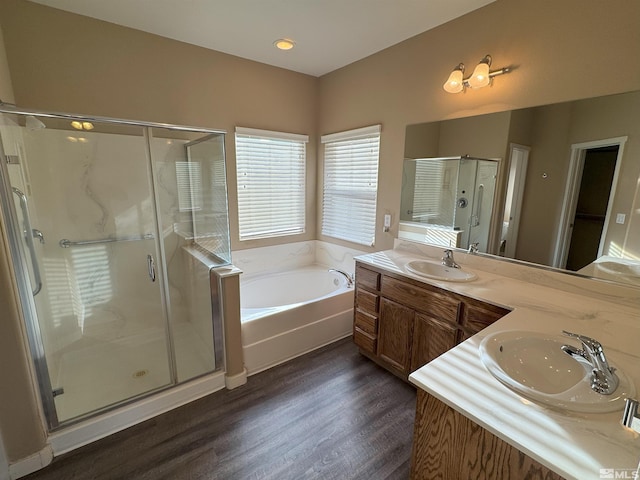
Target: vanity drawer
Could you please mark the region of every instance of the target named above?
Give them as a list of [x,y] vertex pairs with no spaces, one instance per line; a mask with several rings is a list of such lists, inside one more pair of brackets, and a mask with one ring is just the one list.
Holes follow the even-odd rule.
[[394,299],[394,300],[419,311],[428,312],[430,316],[453,322],[457,322],[458,309],[459,301],[441,294],[401,281],[385,276],[382,278],[382,285],[381,290],[383,295]]
[[354,330],[354,343],[360,347],[361,349],[370,353],[375,354],[376,350],[376,346],[377,340],[373,337],[356,327]]
[[378,313],[379,309],[379,296],[369,292],[362,290],[357,289],[356,292],[356,307],[364,311],[369,313],[374,314]]
[[356,268],[356,282],[358,286],[362,286],[368,288],[372,290],[379,290],[380,286],[380,273],[372,271],[357,265]]
[[364,312],[360,310],[356,310],[355,315],[355,326],[359,329],[370,335],[375,336],[377,335],[378,321],[377,317]]

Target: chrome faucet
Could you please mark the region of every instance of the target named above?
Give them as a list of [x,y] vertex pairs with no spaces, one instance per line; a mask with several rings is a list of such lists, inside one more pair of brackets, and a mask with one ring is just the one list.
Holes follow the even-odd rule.
[[617,388],[619,384],[619,380],[615,373],[615,368],[609,366],[602,345],[595,339],[582,335],[569,332],[563,330],[562,333],[567,336],[578,340],[582,343],[582,348],[577,348],[571,345],[562,345],[562,350],[578,361],[586,362],[592,367],[591,384],[591,388],[598,393],[606,395],[612,394]]
[[455,261],[453,257],[453,251],[449,249],[448,249],[444,251],[444,255],[442,259],[442,264],[448,267],[453,268],[460,268],[460,264],[459,266]]
[[354,283],[354,276],[347,273],[341,270],[332,268],[327,271],[338,273],[342,275],[346,278],[348,288],[349,288],[353,287]]
[[475,254],[479,252],[479,242],[474,242],[470,244],[468,249],[468,253]]

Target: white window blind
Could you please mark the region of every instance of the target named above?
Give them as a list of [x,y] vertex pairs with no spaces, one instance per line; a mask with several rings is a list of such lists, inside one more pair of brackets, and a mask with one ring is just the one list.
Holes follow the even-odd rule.
[[373,246],[375,241],[376,206],[379,152],[380,125],[322,136],[321,141],[324,145],[324,176],[322,222],[322,234],[364,245]]
[[191,162],[177,161],[175,164],[176,170],[178,197],[179,211],[183,212],[188,211],[201,210],[203,205],[201,167],[200,162]]
[[439,161],[424,160],[416,159],[415,182],[412,219],[416,221],[421,221],[426,222],[429,218],[434,217],[440,214],[441,193],[443,186],[443,163]]
[[245,240],[303,233],[305,226],[305,173],[307,136],[236,127],[236,157],[238,200],[239,231],[240,241]]

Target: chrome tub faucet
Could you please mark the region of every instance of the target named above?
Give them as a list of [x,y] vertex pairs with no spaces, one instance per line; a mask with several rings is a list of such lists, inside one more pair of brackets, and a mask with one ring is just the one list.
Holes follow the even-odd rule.
[[334,272],[340,274],[344,276],[347,282],[347,287],[349,288],[353,287],[354,283],[354,275],[351,275],[341,270],[332,268],[327,271],[331,272]]

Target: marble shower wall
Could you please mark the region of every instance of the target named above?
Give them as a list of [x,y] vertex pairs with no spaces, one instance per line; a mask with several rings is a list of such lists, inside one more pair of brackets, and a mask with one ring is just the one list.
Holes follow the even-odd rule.
[[[115,134],[47,129],[33,132],[24,130],[25,164],[31,183],[29,201],[33,227],[43,231],[45,243],[37,246],[43,279],[43,290],[36,298],[42,333],[46,344],[52,380],[55,384],[57,359],[70,349],[89,348],[108,342],[145,342],[147,337],[165,332],[159,281],[152,282],[147,271],[147,255],[151,253],[160,265],[154,239],[96,244],[63,248],[58,244],[61,239],[80,241],[136,237],[155,233],[152,197],[145,141],[141,129],[130,128],[123,134]],[[168,259],[178,259],[169,268],[179,269],[178,239],[172,232],[173,219],[171,206],[175,201],[175,181],[170,178],[158,187],[164,208],[162,213]],[[173,305],[180,311],[180,293],[172,292],[176,299]]]

